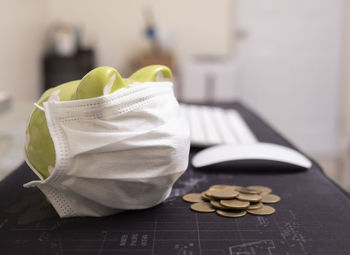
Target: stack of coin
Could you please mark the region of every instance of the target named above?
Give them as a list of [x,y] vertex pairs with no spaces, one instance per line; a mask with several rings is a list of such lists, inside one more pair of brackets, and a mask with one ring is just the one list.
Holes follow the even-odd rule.
[[271,194],[272,190],[270,187],[256,185],[252,186],[244,187],[232,185],[217,184],[219,185],[214,185],[201,193],[190,193],[184,196],[183,195],[183,200],[187,202],[193,203],[190,207],[193,211],[205,213],[214,212],[221,216],[228,217],[241,217],[247,214],[247,213],[260,216],[265,215],[270,215],[275,213],[275,209],[267,204],[277,203],[282,199],[275,194]]

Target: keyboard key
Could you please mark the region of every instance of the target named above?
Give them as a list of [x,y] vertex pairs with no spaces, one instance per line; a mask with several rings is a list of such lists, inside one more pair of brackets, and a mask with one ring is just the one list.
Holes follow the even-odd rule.
[[202,106],[199,111],[197,111],[202,121],[201,125],[204,130],[204,132],[206,136],[206,140],[208,144],[221,144],[222,140],[219,135],[217,125],[214,118],[213,117],[213,113],[212,108],[204,106]]
[[217,130],[221,138],[221,143],[228,144],[238,144],[239,142],[237,138],[234,135],[227,122],[227,118],[223,109],[215,107],[212,112],[213,118],[217,126]]
[[258,141],[257,140],[252,132],[239,114],[234,110],[226,110],[226,118],[227,116],[228,125],[230,125],[232,131],[239,142],[241,144],[248,144],[255,143]]
[[207,146],[221,144],[243,144],[256,143],[257,140],[252,132],[237,111],[233,110],[225,110],[221,108],[186,104],[180,104],[181,110],[182,110],[189,122],[191,134],[191,143],[197,145],[202,145]]

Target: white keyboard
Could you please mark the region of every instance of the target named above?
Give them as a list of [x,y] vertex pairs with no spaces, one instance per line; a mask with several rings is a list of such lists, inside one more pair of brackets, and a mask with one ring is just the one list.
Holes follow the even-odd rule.
[[181,109],[189,122],[191,135],[191,142],[193,145],[208,146],[223,144],[248,144],[257,143],[258,141],[254,135],[240,115],[236,110],[230,109],[226,110],[221,108],[216,107],[202,106],[186,104],[180,104]]

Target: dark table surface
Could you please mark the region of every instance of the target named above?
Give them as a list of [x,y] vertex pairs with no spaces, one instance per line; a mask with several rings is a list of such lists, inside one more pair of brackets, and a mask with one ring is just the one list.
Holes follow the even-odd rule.
[[[255,161],[230,163],[201,170],[194,169],[190,166],[183,176],[176,183],[170,197],[164,203],[151,209],[125,212],[112,216],[100,218],[78,218],[60,219],[52,207],[38,189],[24,189],[22,184],[37,178],[24,163],[18,169],[0,183],[0,254],[189,254],[215,255],[220,254],[253,254],[350,254],[350,200],[347,194],[326,177],[318,165],[314,163],[311,169],[305,171],[276,164]],[[282,199],[278,204],[274,204],[276,214],[269,216],[257,216],[247,215],[241,218],[224,218],[213,213],[201,214],[190,211],[188,203],[182,201],[181,196],[189,192],[201,192],[211,185],[220,183],[242,185],[265,185],[271,187],[274,193],[280,195]],[[256,115],[239,103],[225,106],[238,110],[256,135],[259,141],[275,143],[292,147],[290,143],[277,133]],[[192,148],[191,157],[198,149]]]

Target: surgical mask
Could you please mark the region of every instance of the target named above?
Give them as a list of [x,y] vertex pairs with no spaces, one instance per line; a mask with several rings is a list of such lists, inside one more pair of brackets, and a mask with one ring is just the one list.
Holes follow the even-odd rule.
[[44,109],[50,134],[54,143],[56,154],[56,164],[50,176],[46,180],[31,181],[23,186],[28,187],[38,187],[46,196],[61,217],[86,216],[104,216],[131,209],[142,209],[152,207],[162,202],[168,197],[175,182],[187,168],[189,152],[189,130],[185,117],[181,114],[178,103],[173,93],[173,86],[171,82],[147,82],[132,84],[130,88],[121,89],[109,95],[95,98],[61,102],[53,101],[44,103]]

